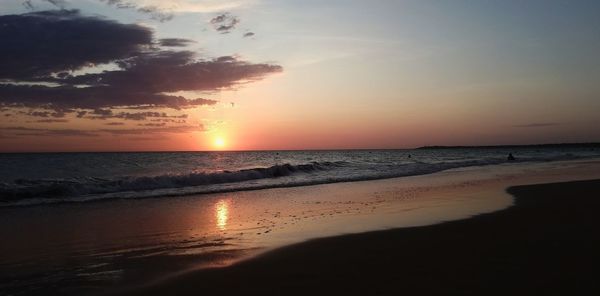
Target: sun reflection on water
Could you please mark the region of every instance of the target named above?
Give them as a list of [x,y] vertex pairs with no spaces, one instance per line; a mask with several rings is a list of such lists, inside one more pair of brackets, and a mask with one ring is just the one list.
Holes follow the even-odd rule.
[[228,200],[220,199],[215,205],[215,209],[216,227],[220,230],[226,230],[229,217],[229,202]]

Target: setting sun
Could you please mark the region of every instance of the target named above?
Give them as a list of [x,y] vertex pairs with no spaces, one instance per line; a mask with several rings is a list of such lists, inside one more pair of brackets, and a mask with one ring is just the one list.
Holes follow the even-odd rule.
[[215,138],[214,142],[214,146],[218,149],[220,149],[224,147],[225,145],[225,141],[222,137],[219,137]]

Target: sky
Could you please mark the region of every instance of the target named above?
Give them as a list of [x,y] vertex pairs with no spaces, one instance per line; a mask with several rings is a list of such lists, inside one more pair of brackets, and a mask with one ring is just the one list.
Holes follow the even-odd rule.
[[0,152],[250,150],[408,148],[429,145],[474,145],[600,142],[600,23],[598,1],[410,1],[172,0],[0,0]]

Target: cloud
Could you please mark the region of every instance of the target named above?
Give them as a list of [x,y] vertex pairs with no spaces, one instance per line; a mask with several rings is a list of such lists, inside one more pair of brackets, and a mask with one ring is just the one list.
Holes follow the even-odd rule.
[[25,0],[27,1],[23,1],[22,4],[24,7],[30,10],[33,10],[34,8],[33,4],[32,4],[31,0]]
[[187,123],[187,120],[185,119],[172,119],[168,118],[166,119],[160,118],[162,119],[149,119],[149,121],[156,122],[174,123],[177,123],[182,124]]
[[[167,11],[157,6],[153,5],[142,5],[136,4],[136,1],[118,0],[97,0],[98,2],[102,2],[117,8],[122,9],[133,9],[141,13],[148,14],[150,18],[158,21],[163,22],[171,20],[174,16],[172,12]],[[41,2],[45,2],[49,3],[62,10],[67,9],[67,3],[63,0],[40,0]],[[22,2],[24,7],[30,10],[34,10],[35,6],[32,0],[27,0]]]
[[120,9],[130,9],[148,15],[153,19],[162,22],[173,20],[176,12],[211,12],[238,7],[250,1],[236,1],[214,0],[210,1],[188,0],[172,0],[168,1],[160,0],[147,0],[143,1],[127,0],[96,0]]
[[545,122],[543,123],[534,123],[518,125],[514,125],[513,127],[522,128],[533,128],[544,127],[560,125],[560,123],[554,122]]
[[[130,0],[127,2],[133,3],[137,2],[156,7],[163,10],[175,13],[180,13],[178,12],[187,13],[194,12],[205,13],[225,11],[251,5],[257,2],[257,0],[171,0],[167,1],[163,0]],[[107,0],[99,0],[103,2]]]
[[202,125],[186,125],[184,126],[154,127],[148,128],[124,129],[107,129],[93,130],[71,129],[55,129],[35,128],[31,128],[19,126],[13,127],[6,127],[0,128],[0,131],[4,137],[9,138],[28,136],[62,136],[85,137],[97,137],[104,134],[115,135],[144,135],[153,134],[176,133],[199,131],[206,131]]
[[[113,119],[119,119],[128,120],[141,121],[145,120],[149,118],[173,119],[184,119],[188,117],[188,114],[174,115],[170,115],[165,112],[155,112],[151,111],[143,112],[122,112],[114,113],[109,109],[97,109],[87,114],[89,115],[84,118],[93,119],[98,119],[102,120]],[[174,121],[164,121],[167,122],[176,122]]]
[[43,111],[39,111],[31,110],[27,112],[23,111],[19,111],[18,114],[30,116],[35,117],[41,117],[46,118],[51,117],[60,118],[65,116],[65,112],[57,112]]
[[[26,137],[87,137],[135,135],[139,138],[146,136],[164,137],[166,133],[181,133],[205,131],[204,126],[188,122],[185,109],[217,104],[216,100],[187,96],[191,93],[212,93],[226,89],[234,89],[247,83],[259,80],[283,70],[280,65],[265,63],[251,63],[236,56],[202,57],[191,51],[178,49],[191,44],[192,40],[177,38],[155,39],[153,30],[137,24],[124,24],[98,16],[87,16],[76,10],[56,10],[32,12],[15,15],[0,15],[0,109],[7,116],[36,117],[26,123],[63,123],[88,119],[113,120],[100,129],[57,129],[22,126],[0,127],[0,133],[5,140]],[[219,31],[232,30],[240,20],[224,13],[224,19],[217,22]],[[125,120],[139,121],[138,128],[123,127]],[[124,1],[104,1],[116,6]],[[53,1],[58,6],[71,2]],[[172,115],[169,110],[180,110]]]
[[[46,2],[51,4],[58,8],[63,9],[65,9],[66,5],[65,1],[63,0],[39,0],[42,2]],[[35,1],[29,0],[24,0],[26,1],[22,1],[23,6],[28,9],[32,10],[35,9],[35,5],[32,3]]]
[[89,137],[95,137],[99,135],[91,131],[72,129],[44,129],[21,127],[6,127],[1,129],[2,131],[8,133],[8,136],[18,137],[23,136],[66,136]]
[[206,131],[202,125],[194,126],[188,125],[186,126],[177,126],[161,127],[147,128],[125,129],[102,129],[98,131],[101,132],[108,133],[115,135],[144,135],[154,133],[178,133],[198,131]]
[[[92,89],[97,87],[105,89],[109,86],[118,85],[120,90],[136,94],[143,92],[158,95],[165,92],[188,91],[211,91],[231,87],[243,80],[258,80],[269,74],[279,72],[283,69],[278,65],[260,64],[253,64],[239,60],[235,57],[225,56],[209,60],[196,60],[194,52],[186,51],[159,51],[141,55],[119,63],[122,69],[118,71],[107,71],[97,74],[87,74],[61,80],[72,85],[79,84],[89,85]],[[161,95],[159,101],[168,98],[174,100],[178,97]],[[197,101],[205,103],[206,99]]]
[[94,110],[90,112],[90,114],[104,116],[112,116],[113,113],[111,109],[103,109],[97,108],[99,109],[94,109]]
[[128,138],[128,140],[137,141],[150,141],[165,140],[164,138],[156,137],[130,137],[132,138]]
[[222,34],[226,34],[231,32],[237,25],[241,21],[236,17],[228,13],[223,13],[212,18],[210,21],[216,31]]
[[[85,16],[74,10],[60,10],[0,16],[0,38],[3,42],[0,52],[0,106],[52,109],[58,115],[78,111],[78,117],[84,117],[83,110],[94,110],[120,107],[143,108],[165,108],[182,109],[205,105],[213,105],[215,101],[201,98],[189,99],[185,97],[166,94],[181,91],[201,91],[210,92],[234,87],[243,83],[262,79],[267,75],[283,71],[281,66],[269,64],[255,64],[230,56],[208,59],[198,58],[194,52],[156,49],[152,30],[139,25],[124,24],[98,17]],[[115,68],[101,72],[76,75],[73,71],[94,65],[111,63]],[[174,45],[181,45],[188,42],[184,39],[168,38],[158,42]]]
[[17,15],[0,15],[0,39],[3,43],[0,47],[0,79],[37,81],[56,73],[77,70],[90,65],[108,63],[116,60],[129,58],[134,56],[152,44],[153,32],[148,28],[133,24],[122,24],[112,21],[95,17],[82,16],[77,10],[57,10],[36,12]]
[[[103,3],[118,9],[124,9],[136,11],[140,13],[148,15],[152,19],[161,22],[171,21],[177,13],[205,13],[225,11],[251,5],[258,1],[256,0],[171,0],[167,1],[163,0],[94,0],[97,2]],[[36,1],[30,0],[24,0],[22,3],[24,7],[33,11],[36,7],[33,2],[46,2],[51,4],[60,9],[66,9],[68,2],[63,0],[40,0]]]
[[34,122],[43,123],[65,123],[70,121],[66,119],[41,119]]
[[138,126],[142,126],[155,127],[161,127],[166,125],[166,123],[162,122],[164,123],[152,123],[138,124]]
[[169,47],[184,47],[189,45],[190,44],[195,42],[195,41],[187,39],[177,38],[164,38],[158,40],[160,45],[162,46]]

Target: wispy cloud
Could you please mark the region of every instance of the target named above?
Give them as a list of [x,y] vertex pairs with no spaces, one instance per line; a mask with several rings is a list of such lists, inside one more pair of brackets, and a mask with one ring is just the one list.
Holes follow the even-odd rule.
[[[163,22],[172,20],[176,14],[183,13],[212,13],[247,7],[255,4],[258,0],[171,0],[167,1],[163,0],[94,0],[96,1],[118,9],[123,9],[135,11],[139,13],[147,15],[152,19]],[[69,2],[62,0],[22,0],[23,6],[31,10],[36,9],[37,3],[44,2],[49,3],[60,9],[64,9],[69,8]]]
[[111,134],[116,135],[143,135],[155,133],[177,133],[206,131],[202,125],[195,126],[191,125],[186,126],[180,126],[158,127],[146,128],[124,129],[102,129],[98,130],[98,132]]
[[155,134],[176,133],[191,132],[206,131],[202,125],[182,125],[180,126],[154,126],[146,128],[120,129],[102,129],[94,130],[72,129],[61,129],[39,128],[32,128],[20,126],[8,127],[4,127],[0,128],[0,131],[3,136],[9,138],[16,138],[24,136],[58,136],[81,137],[97,137],[103,135],[144,135]]
[[1,129],[3,134],[14,137],[27,136],[66,136],[89,137],[95,137],[99,135],[92,131],[83,130],[75,129],[41,129],[37,128],[17,127],[5,127]]
[[540,123],[533,123],[517,125],[513,125],[513,127],[522,128],[531,128],[546,127],[560,125],[560,123],[554,122],[542,122]]
[[240,21],[238,17],[234,16],[229,13],[224,13],[216,16],[211,19],[210,22],[213,26],[216,31],[222,34],[226,34],[231,32],[232,30],[236,28]]
[[41,119],[34,122],[43,123],[65,123],[70,121],[66,119]]

